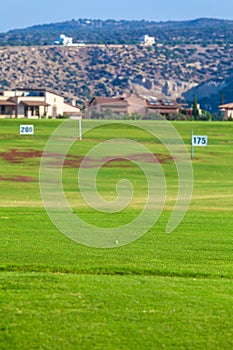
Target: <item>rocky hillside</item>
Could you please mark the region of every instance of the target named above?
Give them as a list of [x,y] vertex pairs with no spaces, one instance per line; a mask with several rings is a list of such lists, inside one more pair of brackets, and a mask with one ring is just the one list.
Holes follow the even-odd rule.
[[[143,47],[135,45],[103,46],[92,45],[81,47],[39,46],[31,47],[27,46],[15,47],[0,47],[0,89],[19,87],[45,87],[56,90],[62,94],[70,101],[75,99],[79,105],[94,95],[113,95],[127,91],[132,91],[154,95],[164,95],[179,98],[185,93],[186,98],[192,101],[194,90],[188,91],[198,87],[198,98],[206,97],[204,108],[212,111],[216,110],[216,104],[208,100],[209,95],[215,95],[215,101],[219,102],[222,90],[227,89],[226,99],[233,100],[228,88],[233,72],[233,45],[228,44],[220,45],[195,45],[191,44],[169,45],[156,44],[152,47]],[[210,82],[208,86],[206,81]]]

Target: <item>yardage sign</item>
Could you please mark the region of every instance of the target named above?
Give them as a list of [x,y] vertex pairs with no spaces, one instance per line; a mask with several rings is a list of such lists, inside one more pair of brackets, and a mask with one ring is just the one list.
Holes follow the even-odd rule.
[[207,146],[208,144],[208,137],[206,136],[196,135],[192,135],[192,146]]
[[34,135],[34,125],[20,125],[20,135]]

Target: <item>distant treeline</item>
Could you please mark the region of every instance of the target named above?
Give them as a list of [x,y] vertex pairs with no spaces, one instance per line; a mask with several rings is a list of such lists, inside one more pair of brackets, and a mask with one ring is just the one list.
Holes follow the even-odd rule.
[[187,21],[179,21],[157,22],[147,21],[143,20],[139,21],[115,20],[102,20],[74,19],[69,21],[58,23],[54,23],[34,26],[23,29],[17,29],[4,33],[0,33],[0,46],[6,46],[10,45],[14,46],[27,45],[25,46],[44,45],[50,45],[61,33],[73,37],[74,41],[83,41],[90,44],[138,44],[141,36],[147,34],[155,37],[158,42],[168,44],[200,44],[204,45],[213,44],[229,44],[233,43],[233,21],[213,19],[204,19],[206,18]]

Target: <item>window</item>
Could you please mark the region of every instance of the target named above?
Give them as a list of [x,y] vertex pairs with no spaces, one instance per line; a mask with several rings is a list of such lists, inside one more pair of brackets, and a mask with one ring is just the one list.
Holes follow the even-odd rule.
[[42,91],[30,91],[28,94],[28,96],[33,97],[44,97],[45,95],[46,94]]
[[2,105],[0,107],[0,114],[6,114],[6,106]]

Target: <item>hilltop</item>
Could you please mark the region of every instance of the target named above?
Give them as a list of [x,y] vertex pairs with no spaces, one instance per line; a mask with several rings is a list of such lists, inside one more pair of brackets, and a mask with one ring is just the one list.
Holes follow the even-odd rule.
[[[82,105],[86,100],[95,95],[104,95],[109,96],[132,91],[154,95],[163,95],[181,99],[185,97],[188,102],[192,101],[195,92],[202,108],[212,112],[216,112],[224,94],[225,102],[230,102],[233,98],[233,86],[232,82],[233,68],[232,56],[233,52],[233,22],[213,19],[199,19],[194,21],[174,22],[123,21],[76,20],[60,23],[43,25],[12,31],[0,35],[0,89],[19,87],[45,87],[56,90],[62,94],[69,100],[76,99],[78,105]],[[84,40],[88,44],[83,47],[68,47],[45,45],[56,38],[62,32],[71,36],[76,40]],[[145,47],[136,44],[140,34],[155,35],[156,45]]]
[[216,19],[201,18],[199,19],[184,21],[173,21],[157,22],[142,20],[136,20],[132,21],[124,20],[119,20],[73,19],[69,21],[32,26],[27,28],[10,30],[6,33],[0,33],[0,46],[4,46],[13,45],[11,46],[26,45],[30,46],[39,45],[48,45],[55,40],[58,35],[62,33],[73,37],[75,41],[80,40],[84,41],[89,44],[137,44],[141,35],[148,34],[154,36],[158,42],[165,44],[208,44],[233,43],[233,21]]

